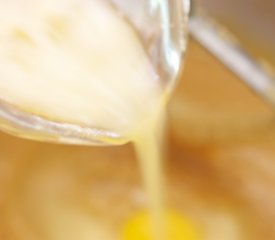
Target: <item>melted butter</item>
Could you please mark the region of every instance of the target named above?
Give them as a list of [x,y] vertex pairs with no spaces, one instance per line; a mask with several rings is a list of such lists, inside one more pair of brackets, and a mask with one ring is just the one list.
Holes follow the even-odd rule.
[[1,42],[0,51],[0,90],[1,98],[25,111],[56,121],[73,123],[112,131],[125,135],[132,135],[146,119],[158,104],[162,92],[160,86],[158,76],[151,64],[140,40],[136,32],[122,16],[104,1],[95,0],[91,1],[84,0],[58,1],[27,1],[24,5],[24,11],[21,10],[22,6],[13,0],[7,2],[1,1],[0,15],[5,17],[0,33]]

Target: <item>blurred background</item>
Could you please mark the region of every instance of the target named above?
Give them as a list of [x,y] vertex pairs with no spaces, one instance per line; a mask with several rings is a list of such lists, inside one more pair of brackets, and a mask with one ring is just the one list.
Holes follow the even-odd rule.
[[[257,229],[264,235],[253,234],[246,239],[275,239],[273,224],[267,224],[274,221],[275,217],[274,206],[275,196],[275,111],[272,105],[249,87],[237,74],[230,70],[230,66],[224,64],[215,56],[211,54],[211,50],[204,47],[199,40],[191,36],[186,62],[186,67],[175,95],[170,105],[169,112],[172,145],[178,149],[177,154],[181,151],[183,153],[186,165],[192,169],[199,169],[200,174],[218,174],[211,186],[218,184],[239,202],[242,210],[246,209],[253,212],[249,219],[255,224],[248,227],[250,233]],[[274,72],[275,60],[275,0],[199,0],[194,2],[201,13],[207,15],[223,28],[230,36],[230,40],[237,44],[237,50],[243,53],[249,60],[257,62],[267,72]],[[228,34],[221,34],[226,40]],[[212,178],[208,176],[203,180]]]
[[[183,131],[195,130],[193,134],[184,134],[188,139],[197,138],[198,142],[203,142],[205,137],[208,143],[227,139],[228,141],[232,136],[234,141],[240,141],[247,133],[246,140],[259,139],[268,139],[271,134],[274,127],[274,107],[262,96],[258,93],[252,91],[250,84],[245,84],[245,80],[234,71],[235,65],[232,72],[232,64],[224,64],[223,58],[227,58],[233,63],[238,61],[235,55],[231,55],[231,46],[225,51],[221,50],[219,56],[212,54],[214,48],[215,54],[215,44],[210,48],[207,43],[195,34],[191,34],[190,43],[188,51],[185,70],[178,90],[181,101],[176,100],[174,104],[180,104],[175,112],[182,110],[182,121],[186,120],[186,126]],[[246,62],[254,62],[256,67],[262,68],[268,79],[274,86],[275,80],[269,73],[274,72],[275,62],[275,2],[270,0],[246,0],[240,1],[230,0],[197,0],[193,2],[194,8],[198,10],[196,15],[200,15],[207,16],[204,21],[212,20],[220,26],[215,33],[219,34],[219,40],[230,43],[233,42],[233,47],[232,51],[240,52],[244,57],[245,63],[243,64],[245,69]],[[246,78],[252,78],[254,73],[248,69],[245,73]],[[196,31],[195,27],[200,27],[199,23],[198,25],[191,25],[191,33]],[[256,76],[255,81],[262,82]],[[191,124],[195,126],[190,128]]]

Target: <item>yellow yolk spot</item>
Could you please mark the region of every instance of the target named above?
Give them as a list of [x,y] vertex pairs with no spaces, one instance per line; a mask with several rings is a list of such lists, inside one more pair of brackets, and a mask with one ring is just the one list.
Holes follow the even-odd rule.
[[[164,219],[166,227],[164,230],[160,229],[161,232],[162,230],[164,235],[163,239],[168,240],[198,240],[200,239],[198,231],[192,223],[181,215],[177,213],[172,211],[165,212],[165,217]],[[151,216],[147,212],[142,212],[137,214],[132,218],[128,221],[126,223],[123,228],[122,235],[122,240],[154,240],[152,231]]]

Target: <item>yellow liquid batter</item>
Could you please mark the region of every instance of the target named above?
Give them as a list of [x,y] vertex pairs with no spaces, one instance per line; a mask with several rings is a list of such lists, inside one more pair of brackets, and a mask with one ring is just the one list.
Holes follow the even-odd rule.
[[[192,226],[188,224],[178,215],[166,214],[163,198],[161,164],[161,154],[158,136],[161,129],[160,125],[164,99],[163,93],[158,75],[153,67],[135,30],[116,10],[104,1],[100,0],[46,0],[30,0],[22,2],[18,0],[12,0],[8,1],[0,0],[0,15],[3,16],[0,31],[1,42],[0,49],[0,95],[3,100],[16,106],[20,109],[56,121],[67,122],[110,130],[118,133],[133,142],[139,159],[145,186],[148,194],[150,212],[142,217],[137,216],[124,226],[123,235],[124,240],[144,239],[165,240],[193,240],[197,239]],[[112,236],[108,234],[108,230],[97,224],[96,219],[92,219],[59,203],[46,201],[40,206],[45,207],[42,215],[46,225],[48,240],[84,240],[88,239],[105,240],[111,240]],[[140,230],[144,224],[146,230],[145,235],[139,235]],[[72,233],[78,232],[77,237]],[[64,226],[68,230],[63,232]]]

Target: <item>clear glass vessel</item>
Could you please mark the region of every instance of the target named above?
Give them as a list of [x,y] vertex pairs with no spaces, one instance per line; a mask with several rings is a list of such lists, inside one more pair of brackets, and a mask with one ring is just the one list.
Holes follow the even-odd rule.
[[[134,0],[130,1],[126,0],[108,0],[117,10],[123,14],[138,33],[150,58],[151,62],[161,79],[164,93],[172,90],[181,68],[186,47],[188,14],[189,14],[190,0]],[[83,126],[70,122],[63,122],[53,121],[44,117],[21,111],[18,107],[13,105],[6,101],[1,100],[0,96],[0,129],[17,136],[37,140],[63,143],[84,144],[119,144],[127,142],[126,138],[115,132],[110,129],[101,129],[96,126]],[[6,81],[0,75],[0,81]]]

